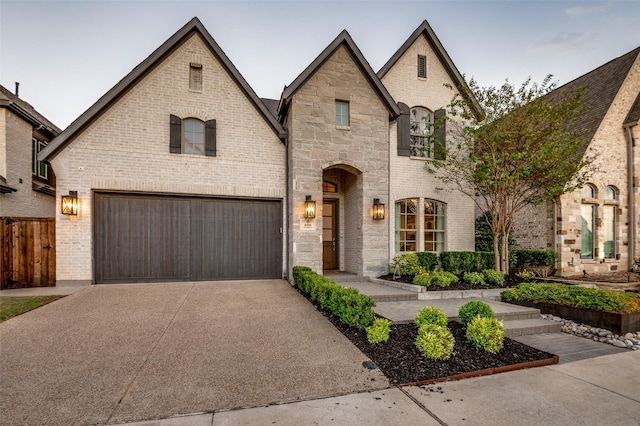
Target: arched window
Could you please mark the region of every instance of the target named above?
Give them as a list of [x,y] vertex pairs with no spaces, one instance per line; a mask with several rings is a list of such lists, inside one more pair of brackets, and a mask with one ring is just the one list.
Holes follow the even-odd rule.
[[416,251],[416,239],[417,235],[416,218],[418,199],[406,199],[396,202],[395,209],[396,219],[395,223],[396,235],[396,252]]
[[322,185],[323,191],[324,192],[333,193],[337,193],[337,185],[334,183],[327,181],[323,181]]
[[[395,204],[395,216],[396,252],[414,251],[443,252],[445,247],[445,204],[435,200],[416,198],[398,200]],[[418,236],[425,236],[423,239]]]
[[431,136],[433,124],[433,113],[428,109],[420,107],[410,109],[410,155],[414,156],[430,158],[434,156],[434,148]]
[[183,147],[182,152],[186,154],[196,154],[205,155],[205,127],[204,122],[193,118],[188,118],[183,121]]
[[424,234],[425,238],[424,243],[424,251],[440,253],[444,250],[445,215],[445,206],[443,203],[432,200],[425,200],[424,205],[424,221],[425,225]]
[[581,189],[581,194],[583,201],[581,208],[581,251],[580,255],[581,259],[594,259],[595,235],[594,229],[596,205],[583,202],[586,199],[589,200],[597,198],[595,186],[587,184]]
[[604,190],[604,196],[605,204],[603,210],[604,245],[604,258],[611,259],[616,258],[616,232],[617,224],[616,218],[617,202],[619,198],[618,191],[613,186],[607,186]]

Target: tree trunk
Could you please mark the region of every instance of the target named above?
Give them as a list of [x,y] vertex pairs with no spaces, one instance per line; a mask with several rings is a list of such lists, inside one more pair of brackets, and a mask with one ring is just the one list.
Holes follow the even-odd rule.
[[500,270],[500,264],[501,266],[500,257],[500,248],[499,237],[499,233],[498,231],[494,231],[493,235],[494,239],[494,250],[495,268],[497,271]]
[[507,231],[506,236],[503,232],[501,244],[502,246],[501,254],[502,258],[502,271],[506,274],[510,273],[509,272],[509,258],[508,237],[508,233]]

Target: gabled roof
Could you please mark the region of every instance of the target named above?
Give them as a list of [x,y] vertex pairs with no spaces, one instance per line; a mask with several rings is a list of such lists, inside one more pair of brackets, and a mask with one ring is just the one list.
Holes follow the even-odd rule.
[[416,41],[420,36],[424,36],[433,49],[441,63],[454,83],[459,92],[465,96],[472,107],[479,120],[484,114],[481,107],[478,102],[470,91],[463,77],[458,70],[431,27],[425,19],[420,25],[377,73],[378,76],[381,80],[404,54]]
[[343,30],[320,54],[290,85],[286,87],[282,93],[278,110],[281,116],[286,115],[284,113],[291,98],[297,91],[324,63],[327,59],[331,57],[340,46],[344,46],[349,51],[355,62],[367,79],[385,105],[392,117],[398,116],[400,112],[394,100],[373,70],[347,31]]
[[202,24],[198,18],[194,17],[121,80],[68,127],[38,155],[41,160],[52,158],[96,119],[106,111],[142,79],[195,33],[199,35],[212,53],[216,57],[223,67],[236,82],[240,89],[263,117],[278,136],[283,140],[287,133],[266,107]]
[[61,130],[37,111],[28,103],[11,92],[3,86],[0,85],[0,107],[8,108],[17,115],[37,128],[41,126],[40,130],[50,134],[52,138],[60,134]]
[[638,95],[623,124],[625,126],[640,125],[640,91]]
[[[585,107],[585,111],[576,122],[577,129],[583,136],[585,151],[593,138],[631,69],[640,52],[639,47],[597,68],[550,92],[547,96],[557,97],[564,93],[573,94],[579,88],[585,87],[581,97],[581,102]],[[632,108],[629,115],[635,110]],[[624,123],[615,123],[621,125]]]

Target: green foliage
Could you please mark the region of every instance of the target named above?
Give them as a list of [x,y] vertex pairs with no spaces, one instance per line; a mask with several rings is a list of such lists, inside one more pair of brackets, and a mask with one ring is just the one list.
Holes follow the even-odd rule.
[[293,268],[293,275],[296,286],[303,292],[309,294],[311,300],[318,303],[322,309],[326,309],[338,316],[341,322],[349,326],[364,329],[374,322],[375,316],[373,309],[375,302],[371,297],[360,294],[357,289],[343,287],[329,279],[317,274],[307,267],[297,266]]
[[452,284],[458,281],[458,277],[454,274],[450,272],[442,271],[435,271],[430,274],[430,285],[435,285],[444,288],[448,287]]
[[527,270],[528,269],[523,269],[523,270],[515,274],[517,275],[518,277],[523,279],[528,280],[535,278],[536,276],[535,272]]
[[520,302],[524,301],[534,303],[544,302],[549,303],[616,313],[629,313],[640,312],[640,294],[610,290],[587,288],[562,284],[544,284],[522,283],[516,287],[504,291],[501,295],[506,302]]
[[490,306],[484,302],[480,301],[473,300],[465,304],[460,308],[458,313],[459,321],[463,327],[467,327],[467,326],[472,320],[478,316],[485,318],[494,318],[494,313]]
[[[475,218],[475,246],[477,251],[487,252],[491,252],[491,258],[488,264],[483,269],[495,268],[494,246],[493,233],[490,226],[491,220],[491,212],[483,212],[485,213]],[[515,264],[516,258],[513,252],[516,246],[516,240],[513,234],[513,230],[511,230],[508,237],[509,260],[510,264]],[[502,240],[502,236],[499,236],[499,244],[501,247]]]
[[460,275],[466,272],[478,272],[491,267],[495,264],[494,260],[493,253],[481,252],[456,252],[450,251],[440,253],[440,258],[442,265],[442,269],[445,271]]
[[381,318],[376,318],[371,326],[370,326],[365,329],[369,343],[376,344],[388,341],[391,332],[391,328],[392,322],[387,319]]
[[430,359],[439,360],[446,360],[450,358],[453,353],[453,350],[455,342],[454,338],[450,331],[445,327],[433,324],[425,324],[419,328],[415,344],[422,355]]
[[426,324],[438,325],[443,327],[447,327],[448,321],[446,315],[443,311],[437,308],[428,306],[421,309],[417,315],[414,320],[414,325],[418,328]]
[[490,353],[497,353],[502,349],[504,340],[504,329],[502,321],[491,318],[476,316],[467,326],[466,338],[478,348]]
[[419,262],[418,256],[414,253],[402,253],[395,256],[390,266],[390,273],[397,275],[403,275],[414,276],[419,273],[423,272]]
[[419,265],[424,271],[429,272],[433,271],[438,264],[439,260],[439,256],[437,253],[427,252],[418,252],[415,253],[418,258]]
[[550,267],[554,266],[557,261],[557,252],[553,250],[540,250],[518,249],[515,251],[516,259],[515,266],[529,267],[542,266],[546,266]]
[[430,286],[431,282],[431,277],[429,273],[422,273],[416,275],[413,280],[413,284],[414,284],[427,287]]
[[468,283],[475,286],[484,286],[488,284],[485,281],[484,276],[482,273],[478,272],[465,272],[463,276],[463,280]]
[[505,283],[505,273],[491,269],[483,270],[485,277],[485,281],[490,285],[494,285],[502,287]]

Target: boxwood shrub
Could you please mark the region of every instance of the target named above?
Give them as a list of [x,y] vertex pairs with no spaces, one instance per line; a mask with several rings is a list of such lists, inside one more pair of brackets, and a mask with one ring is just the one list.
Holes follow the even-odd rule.
[[487,285],[483,274],[479,272],[465,272],[463,276],[463,280],[468,283],[475,286],[483,286]]
[[434,271],[435,267],[439,264],[439,256],[437,253],[427,252],[418,252],[415,253],[418,258],[419,265],[424,271],[429,272]]
[[485,278],[486,283],[492,285],[496,285],[502,287],[505,283],[505,275],[503,272],[492,269],[488,269],[483,271]]
[[446,328],[448,321],[446,314],[440,309],[434,307],[426,306],[420,310],[418,314],[414,319],[414,325],[418,328],[426,324],[432,324],[441,326]]
[[478,348],[490,353],[497,353],[502,349],[504,341],[504,330],[503,323],[493,318],[487,318],[479,316],[476,316],[467,326],[466,338]]
[[404,275],[415,276],[423,271],[420,265],[418,257],[416,253],[402,253],[395,256],[394,257],[389,267],[390,273],[396,275]]
[[439,360],[445,360],[450,358],[453,353],[453,351],[455,340],[451,332],[445,327],[433,324],[425,324],[419,328],[415,344],[422,355],[430,359]]
[[501,293],[503,300],[510,302],[517,302],[524,301],[532,303],[544,302],[549,303],[616,313],[629,313],[640,312],[640,294],[610,290],[581,287],[563,284],[553,284],[523,283]]
[[492,252],[478,252],[450,251],[440,253],[440,260],[442,265],[442,269],[455,274],[460,275],[466,272],[480,272],[485,269],[493,267],[495,263],[494,257]]
[[480,301],[473,300],[463,305],[459,310],[458,314],[459,322],[465,327],[475,318],[479,316],[485,318],[494,318],[494,313],[490,306],[484,302]]
[[316,273],[307,267],[297,266],[293,268],[293,275],[296,286],[303,292],[309,294],[311,300],[318,303],[322,309],[326,309],[333,313],[339,318],[341,322],[349,326],[364,329],[369,326],[374,322],[375,316],[373,309],[375,302],[371,297],[360,294],[356,289],[344,287],[327,278]]
[[366,328],[366,332],[368,341],[372,344],[376,344],[388,341],[391,332],[391,328],[392,322],[387,319],[383,318],[376,318],[371,326]]

